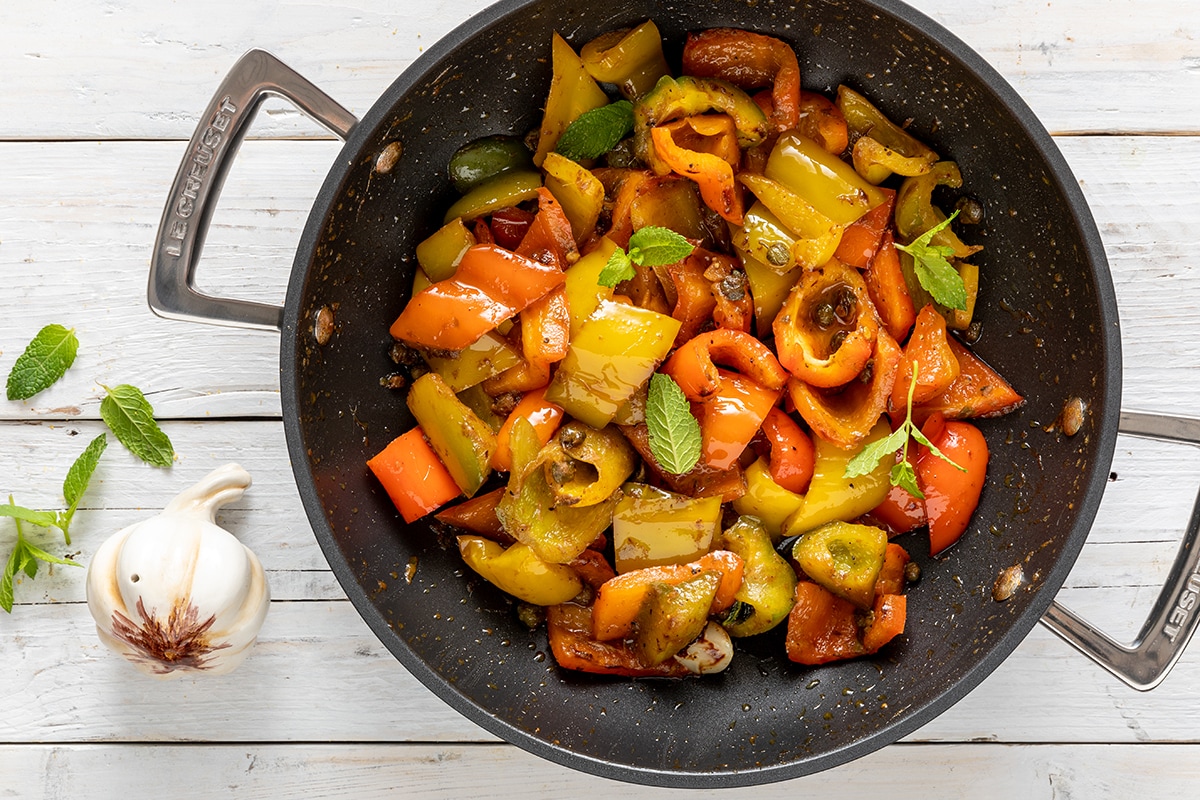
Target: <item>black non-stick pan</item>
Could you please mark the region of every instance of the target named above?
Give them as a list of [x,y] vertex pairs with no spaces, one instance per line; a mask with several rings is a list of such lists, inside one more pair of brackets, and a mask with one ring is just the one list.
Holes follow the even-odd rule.
[[[254,50],[237,63],[207,109],[171,190],[153,260],[149,303],[169,317],[282,330],[280,374],[286,435],[298,487],[315,533],[346,593],[375,633],[410,671],[441,698],[492,733],[553,761],[600,775],[648,784],[701,787],[762,783],[815,772],[866,754],[918,728],[966,694],[1002,661],[1041,618],[1139,688],[1150,688],[1164,675],[1196,625],[1187,586],[1200,587],[1191,526],[1169,584],[1135,647],[1116,645],[1052,603],[1087,536],[1105,484],[1119,426],[1144,435],[1199,440],[1191,423],[1120,411],[1120,343],[1114,293],[1099,235],[1076,182],[1048,134],[1012,89],[973,51],[930,19],[893,0],[860,0],[576,3],[571,0],[506,0],[472,18],[422,55],[378,100],[361,122],[268,54]],[[555,667],[542,630],[526,630],[500,592],[469,576],[442,531],[425,522],[405,526],[363,463],[412,423],[401,394],[381,387],[380,377],[390,372],[388,327],[405,303],[415,266],[414,245],[435,229],[453,196],[445,166],[457,147],[484,134],[525,132],[537,126],[548,86],[551,32],[557,31],[578,47],[599,33],[654,19],[677,55],[685,32],[724,25],[774,34],[796,46],[806,88],[830,93],[841,82],[857,88],[962,168],[966,190],[985,207],[985,222],[969,232],[980,245],[982,335],[974,348],[1029,399],[1021,412],[981,423],[992,452],[988,483],[968,534],[942,558],[929,559],[923,542],[905,542],[922,568],[921,583],[910,591],[907,633],[873,657],[813,669],[784,659],[780,633],[743,641],[729,671],[706,679],[627,681],[569,673]],[[284,96],[346,140],[303,230],[283,309],[203,296],[193,289],[192,275],[220,184],[258,102],[268,94]],[[996,602],[991,590],[1002,569],[1019,564],[1025,580],[1010,599]],[[1082,428],[1071,437],[1052,424],[1072,400],[1085,408]],[[390,171],[377,169],[378,155],[395,142],[403,153]]]

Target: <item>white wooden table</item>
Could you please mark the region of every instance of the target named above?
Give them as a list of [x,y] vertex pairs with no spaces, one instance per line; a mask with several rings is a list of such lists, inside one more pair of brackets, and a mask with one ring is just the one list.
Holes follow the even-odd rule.
[[[317,547],[293,485],[280,419],[277,336],[164,321],[151,316],[144,299],[150,246],[169,185],[200,111],[235,58],[251,46],[271,50],[360,116],[420,51],[484,5],[487,0],[344,0],[338,3],[7,0],[0,13],[0,373],[44,324],[57,322],[77,328],[79,359],[62,383],[27,403],[0,401],[0,491],[29,506],[59,507],[61,478],[86,441],[99,433],[99,384],[134,383],[146,391],[179,453],[171,471],[153,470],[111,446],[74,524],[73,554],[85,564],[108,534],[159,509],[174,493],[225,461],[238,460],[254,475],[254,487],[221,519],[263,559],[276,597],[254,653],[229,677],[166,683],[147,681],[100,645],[85,605],[82,569],[56,568],[17,585],[14,614],[0,616],[0,797],[220,797],[565,796],[617,791],[623,786],[560,768],[495,740],[424,690],[379,644],[345,598]],[[972,45],[1014,85],[1057,139],[1091,204],[1109,255],[1122,313],[1126,408],[1195,414],[1200,383],[1200,125],[1200,4],[1166,0],[915,0],[914,4]],[[1039,626],[995,673],[958,705],[898,744],[833,771],[757,790],[758,797],[1191,797],[1200,778],[1200,653],[1194,646],[1157,691],[1141,694],[1126,688]],[[1131,639],[1170,563],[1200,480],[1200,455],[1190,448],[1121,439],[1097,526],[1059,599],[1120,636]],[[272,105],[260,118],[223,195],[201,268],[204,288],[250,299],[281,302],[299,229],[339,145],[290,108]],[[0,556],[7,557],[14,529],[0,520]]]

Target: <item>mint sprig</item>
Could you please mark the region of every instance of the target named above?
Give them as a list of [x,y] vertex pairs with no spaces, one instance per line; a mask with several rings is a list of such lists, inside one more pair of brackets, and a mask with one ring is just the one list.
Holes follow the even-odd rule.
[[932,237],[948,226],[958,214],[958,209],[950,217],[924,233],[907,246],[896,243],[895,247],[911,256],[914,262],[914,271],[919,282],[938,304],[950,309],[967,310],[967,296],[964,282],[960,274],[947,259],[954,251],[952,247],[931,244]]
[[126,384],[110,388],[104,385],[107,393],[100,407],[100,415],[120,442],[135,455],[150,465],[165,468],[170,467],[174,458],[173,446],[167,434],[161,430],[154,418],[152,407],[139,388]]
[[597,279],[599,284],[612,288],[622,281],[632,279],[636,274],[634,265],[653,267],[673,264],[686,258],[693,252],[694,246],[682,235],[669,229],[657,226],[646,226],[633,233],[630,237],[628,251],[617,248],[610,257]]
[[556,146],[556,152],[574,161],[597,158],[613,149],[620,141],[632,132],[634,124],[633,106],[628,100],[622,100],[584,112],[567,126]]
[[870,443],[847,463],[843,476],[848,479],[862,476],[871,472],[883,457],[894,454],[903,448],[900,461],[893,466],[889,476],[891,485],[902,487],[916,498],[924,499],[924,495],[919,486],[914,467],[908,459],[908,450],[910,437],[928,448],[930,452],[961,471],[967,471],[941,452],[921,431],[912,421],[913,395],[917,381],[918,363],[914,361],[912,365],[912,375],[908,391],[906,420],[886,438]]
[[691,471],[698,463],[701,453],[701,436],[699,423],[691,412],[690,404],[679,385],[669,376],[656,373],[651,376],[645,415],[649,434],[649,445],[651,453],[660,467],[669,473],[681,475]]
[[50,324],[40,330],[15,362],[7,378],[6,393],[8,400],[25,400],[44,390],[59,380],[75,360],[79,342],[73,330],[57,324]]

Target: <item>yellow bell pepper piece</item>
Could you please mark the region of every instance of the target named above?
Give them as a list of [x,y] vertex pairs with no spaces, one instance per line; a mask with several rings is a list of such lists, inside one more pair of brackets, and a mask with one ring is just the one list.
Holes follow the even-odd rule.
[[535,605],[550,606],[567,602],[579,594],[583,585],[576,573],[568,566],[541,561],[526,544],[517,543],[506,549],[498,543],[481,537],[464,535],[457,538],[458,547],[466,564],[491,583],[516,598]]
[[813,477],[803,503],[784,523],[783,535],[787,537],[802,534],[829,522],[853,520],[878,506],[886,497],[890,488],[890,472],[894,462],[884,457],[869,474],[849,479],[845,478],[846,464],[868,444],[891,435],[890,427],[882,418],[872,429],[860,447],[852,450],[844,450],[819,437],[814,437],[815,460]]
[[761,522],[773,540],[778,541],[782,538],[783,527],[787,519],[805,503],[805,496],[790,491],[778,485],[771,477],[767,460],[760,458],[744,470],[744,476],[746,483],[746,493],[733,501],[733,508],[740,515],[756,517]]
[[780,183],[802,197],[818,211],[837,224],[848,225],[885,200],[885,195],[876,187],[859,176],[852,167],[811,140],[793,130],[781,135],[771,152],[764,172],[765,176]]
[[415,253],[421,268],[432,281],[440,281],[451,277],[466,250],[477,243],[475,237],[467,228],[461,218],[456,217],[416,246]]
[[547,153],[542,166],[546,174],[545,185],[559,202],[570,223],[577,242],[583,241],[595,228],[602,209],[605,193],[603,184],[588,170],[579,164],[555,152]]
[[641,484],[626,484],[613,516],[613,536],[616,573],[621,574],[646,567],[691,563],[710,551],[721,517],[721,497],[693,498]]
[[566,128],[576,119],[585,112],[608,104],[608,98],[593,78],[588,73],[582,61],[567,42],[556,31],[552,38],[552,79],[539,134],[538,146],[533,159],[535,165],[541,167],[548,154],[553,151]]

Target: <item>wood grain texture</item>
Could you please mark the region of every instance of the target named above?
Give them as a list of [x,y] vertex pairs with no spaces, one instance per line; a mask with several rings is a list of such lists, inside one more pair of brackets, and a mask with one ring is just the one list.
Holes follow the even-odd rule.
[[[798,797],[835,797],[841,800],[862,800],[906,796],[907,787],[921,787],[911,796],[1003,800],[1021,799],[1085,800],[1145,796],[1151,774],[1155,800],[1192,798],[1200,775],[1190,745],[957,746],[897,744],[825,773],[740,791],[651,789],[568,771],[503,745],[367,746],[314,744],[299,746],[259,745],[219,746],[0,746],[0,772],[10,777],[9,786],[40,785],[44,800],[64,800],[85,796],[98,800],[122,800],[159,791],[161,773],[172,775],[172,798],[203,800],[219,796],[272,799],[349,797],[366,800],[406,797],[452,800],[475,796],[516,800],[530,797],[615,796],[651,799],[753,797],[763,800],[792,800]],[[114,772],[123,776],[118,786],[109,779]]]

